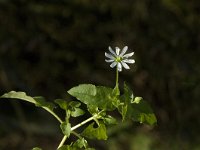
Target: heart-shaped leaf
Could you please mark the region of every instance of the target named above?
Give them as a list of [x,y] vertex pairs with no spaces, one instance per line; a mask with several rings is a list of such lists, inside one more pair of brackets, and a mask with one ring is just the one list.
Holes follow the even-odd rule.
[[84,103],[90,107],[90,106],[95,107],[106,110],[114,110],[116,107],[112,104],[114,104],[116,100],[117,102],[116,95],[113,95],[113,89],[108,87],[98,86],[93,85],[89,84],[81,84],[80,86],[74,87],[68,91],[69,94],[75,97],[79,100]]

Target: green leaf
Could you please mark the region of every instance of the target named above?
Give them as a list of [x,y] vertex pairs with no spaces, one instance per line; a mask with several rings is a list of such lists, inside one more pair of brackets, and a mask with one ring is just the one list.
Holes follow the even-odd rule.
[[55,106],[53,103],[45,101],[45,98],[40,96],[36,96],[38,97],[32,97],[34,98],[36,102],[35,105],[38,107],[43,107],[47,108],[52,111],[54,111],[52,110],[56,107]]
[[100,122],[98,127],[96,129],[94,126],[94,122],[90,124],[82,133],[83,136],[88,138],[91,139],[106,140],[107,140],[107,134],[105,125],[101,122]]
[[89,110],[90,114],[95,115],[93,114],[98,114],[99,110],[97,106],[91,105],[88,106],[88,112]]
[[73,117],[77,117],[82,115],[85,113],[81,108],[77,108],[81,106],[81,103],[77,101],[72,101],[68,104],[70,105],[71,116]]
[[35,104],[36,106],[45,108],[51,110],[52,112],[55,106],[54,104],[50,102],[46,102],[44,98],[39,96],[37,97],[35,97],[27,96],[25,92],[20,92],[13,91],[6,93],[0,97],[1,98],[8,98],[17,99],[29,102]]
[[105,117],[104,116],[103,120],[106,125],[110,125],[117,124],[117,120],[113,117],[109,115]]
[[71,112],[71,116],[73,117],[77,117],[83,115],[85,113],[84,110],[83,110],[79,108],[74,108]]
[[73,145],[73,147],[79,148],[79,149],[84,147],[85,149],[88,145],[87,141],[83,138],[81,138],[77,140]]
[[112,104],[117,100],[115,95],[113,95],[113,89],[111,88],[101,86],[97,86],[97,87],[93,85],[89,84],[83,84],[69,90],[68,93],[87,105],[89,106],[87,107],[93,106],[93,107],[95,106],[101,109],[110,110],[114,110],[116,107]]
[[61,99],[57,99],[53,101],[56,101],[54,102],[58,104],[61,109],[66,110],[67,110],[68,106],[68,104],[66,100]]
[[77,117],[83,115],[85,112],[81,109],[77,107],[80,107],[81,103],[76,101],[67,102],[66,100],[58,99],[56,99],[55,102],[56,103],[64,110],[68,110],[70,115],[73,117]]
[[51,110],[53,110],[55,106],[54,104],[50,102],[46,102],[44,98],[42,97],[35,97],[27,96],[25,92],[20,92],[12,91],[8,93],[6,93],[0,97],[1,98],[7,98],[18,99],[32,103],[39,107],[42,107],[47,108]]
[[147,102],[143,100],[139,100],[141,101],[139,103],[135,103],[128,105],[127,117],[133,119],[131,120],[136,121],[141,123],[145,123],[151,125],[153,125],[157,123],[157,120],[155,114],[154,115],[153,111]]
[[25,92],[20,92],[12,91],[7,93],[6,93],[0,97],[1,98],[7,98],[18,99],[22,100],[32,103],[36,104],[34,103],[36,103],[35,99],[31,98],[33,97],[27,96]]
[[134,101],[130,102],[132,103],[136,103],[136,104],[140,103],[140,101],[144,98],[140,97],[135,97]]
[[62,122],[62,120],[56,115],[58,114],[55,114],[53,110],[55,106],[54,104],[50,102],[46,102],[44,98],[42,97],[35,97],[27,96],[25,92],[20,92],[13,91],[6,93],[0,97],[1,98],[8,98],[17,99],[29,102],[34,104],[39,107],[41,107],[50,113],[60,122]]
[[132,120],[137,122],[144,123],[151,125],[156,124],[157,121],[155,116],[153,112],[153,111],[148,103],[141,98],[143,97],[135,97],[135,100],[134,98],[132,90],[125,84],[124,85],[124,93],[120,98],[121,102],[125,103],[119,107],[118,106],[118,110],[121,114],[124,121],[125,118],[129,118],[132,119]]
[[97,93],[93,100],[93,103],[90,105],[94,105],[96,104],[98,108],[107,110],[109,111],[110,109],[110,111],[115,109],[116,107],[112,104],[117,100],[115,96],[112,93],[113,89],[108,87],[99,86],[95,87],[97,88]]
[[64,135],[66,135],[68,138],[70,136],[71,130],[71,124],[69,123],[63,122],[60,126],[61,129]]
[[81,85],[71,88],[68,92],[69,94],[75,97],[80,100],[83,99],[81,98],[88,99],[88,100],[92,97],[90,96],[95,96],[96,94],[96,89],[95,85],[89,84],[81,84]]
[[36,147],[31,150],[43,150],[41,148],[37,147]]
[[77,108],[81,106],[81,103],[77,101],[72,101],[68,104],[73,108]]

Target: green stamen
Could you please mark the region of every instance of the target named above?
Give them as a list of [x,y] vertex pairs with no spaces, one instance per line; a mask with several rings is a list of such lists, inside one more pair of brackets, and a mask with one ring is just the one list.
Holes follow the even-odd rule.
[[122,61],[122,57],[116,57],[115,61],[117,62],[121,62]]

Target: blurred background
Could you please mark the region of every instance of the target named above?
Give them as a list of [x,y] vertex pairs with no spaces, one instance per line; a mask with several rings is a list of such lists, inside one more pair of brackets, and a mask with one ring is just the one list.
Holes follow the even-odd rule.
[[[90,144],[100,150],[200,150],[200,121],[199,117],[200,111],[200,41],[200,0],[108,0],[75,0],[71,1],[65,0],[42,0],[0,0],[0,95],[11,90],[24,91],[29,95],[34,96],[42,95],[50,101],[59,98],[69,98],[67,91],[72,87],[82,83],[89,83],[113,87],[115,82],[115,70],[111,69],[105,61],[104,53],[109,45],[114,48],[116,46],[122,48],[127,45],[130,51],[134,51],[136,64],[131,65],[131,70],[125,70],[120,73],[120,84],[123,85],[123,81],[127,81],[137,96],[141,96],[150,103],[158,119],[158,124],[154,127],[126,121],[117,128],[108,129],[110,137],[107,141],[91,141]],[[0,150],[28,150],[35,146],[50,150],[55,150],[62,137],[58,122],[46,112],[28,103],[8,100],[0,100]]]

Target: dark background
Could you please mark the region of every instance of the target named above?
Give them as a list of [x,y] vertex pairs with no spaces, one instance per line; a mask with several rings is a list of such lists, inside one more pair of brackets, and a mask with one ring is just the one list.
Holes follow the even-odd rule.
[[[45,0],[41,1],[37,0],[0,0],[0,95],[11,90],[24,91],[30,96],[42,95],[50,101],[56,98],[70,98],[66,91],[77,84],[88,83],[113,87],[115,82],[115,72],[104,60],[104,54],[109,45],[113,47],[118,46],[122,49],[125,45],[129,45],[129,51],[134,51],[136,64],[131,65],[131,70],[120,72],[120,85],[126,80],[136,95],[144,97],[151,105],[158,119],[158,124],[154,128],[136,123],[126,122],[118,128],[109,129],[110,138],[106,141],[100,142],[89,142],[98,149],[113,150],[200,150],[200,121],[199,117],[200,111],[200,58],[200,1],[196,0],[86,0]],[[55,150],[62,137],[58,122],[46,112],[27,103],[8,100],[0,100],[0,150],[27,150],[38,145],[46,150]]]

